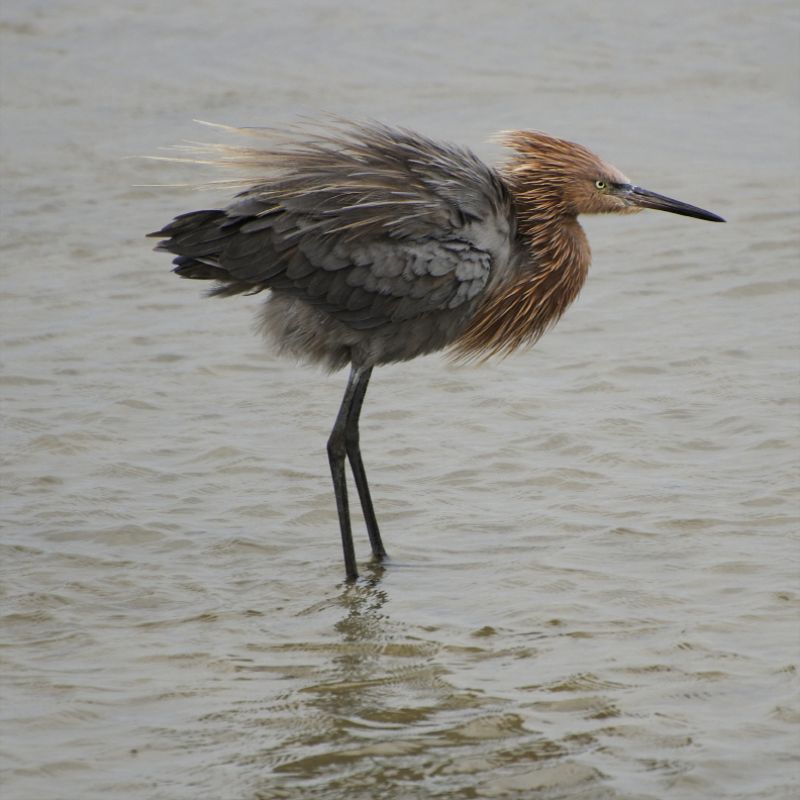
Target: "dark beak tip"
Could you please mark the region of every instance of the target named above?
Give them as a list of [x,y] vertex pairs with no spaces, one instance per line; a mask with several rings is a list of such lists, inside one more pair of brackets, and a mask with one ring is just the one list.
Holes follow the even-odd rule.
[[706,210],[634,185],[631,191],[630,197],[634,204],[644,208],[648,208],[714,222],[725,222],[726,220],[718,215]]

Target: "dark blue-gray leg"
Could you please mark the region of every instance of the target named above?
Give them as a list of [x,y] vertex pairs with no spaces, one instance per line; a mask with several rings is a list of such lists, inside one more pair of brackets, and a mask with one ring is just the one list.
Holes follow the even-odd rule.
[[360,452],[358,422],[372,368],[352,367],[340,408],[327,446],[339,519],[347,580],[355,580],[358,576],[353,542],[345,473],[345,458],[349,459],[360,499],[373,553],[377,559],[386,555],[381,539]]
[[345,464],[347,453],[346,430],[354,395],[359,382],[360,370],[354,367],[351,371],[339,411],[327,444],[327,448],[339,520],[347,580],[351,581],[358,578],[352,534],[346,483]]
[[360,450],[359,419],[372,368],[364,369],[357,382],[345,428],[345,437],[346,449],[359,497],[369,537],[371,547],[374,558],[381,560],[387,555],[382,542]]

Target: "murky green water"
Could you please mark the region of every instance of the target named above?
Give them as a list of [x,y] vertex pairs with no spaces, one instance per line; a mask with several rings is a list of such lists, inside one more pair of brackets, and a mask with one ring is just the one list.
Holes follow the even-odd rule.
[[[792,798],[798,790],[798,339],[798,14],[789,2],[486,4],[251,3],[103,4],[83,0],[68,4],[10,2],[0,16],[3,93],[2,320],[4,451],[1,752],[4,800],[66,798],[322,798],[330,800],[430,798]],[[279,124],[323,110],[405,124],[498,157],[485,138],[502,127],[538,127],[589,145],[644,186],[717,211],[730,220],[724,227],[654,213],[585,222],[596,256],[582,299],[536,349],[481,368],[452,367],[437,357],[376,371],[364,409],[362,444],[390,558],[384,570],[368,566],[366,537],[357,525],[364,580],[346,587],[324,446],[344,383],[274,358],[252,333],[258,298],[205,302],[197,285],[174,278],[142,237],[177,213],[221,199],[184,190],[135,188],[134,184],[196,181],[186,170],[122,158],[207,133],[189,123],[195,117],[237,124]]]

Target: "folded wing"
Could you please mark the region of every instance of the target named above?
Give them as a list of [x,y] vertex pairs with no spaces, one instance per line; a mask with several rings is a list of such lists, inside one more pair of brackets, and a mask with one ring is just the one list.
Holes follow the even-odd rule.
[[176,254],[175,271],[183,277],[219,281],[212,294],[223,296],[267,290],[287,293],[319,308],[353,329],[367,329],[459,306],[479,296],[493,275],[509,268],[515,233],[512,201],[500,176],[467,150],[440,144],[415,134],[378,125],[363,125],[269,149],[236,149],[237,160],[265,175],[246,188],[226,209],[197,211],[182,215],[153,235],[162,239],[157,248]]

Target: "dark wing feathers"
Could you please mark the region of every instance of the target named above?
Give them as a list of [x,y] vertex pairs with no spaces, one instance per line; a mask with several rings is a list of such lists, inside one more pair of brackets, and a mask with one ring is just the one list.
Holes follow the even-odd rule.
[[453,309],[477,296],[486,285],[493,270],[507,269],[514,235],[512,202],[500,177],[468,151],[442,145],[413,134],[376,125],[354,127],[337,138],[312,140],[281,151],[252,151],[251,160],[274,174],[274,180],[261,180],[246,190],[225,210],[204,210],[181,215],[152,236],[163,238],[157,248],[177,254],[175,271],[183,277],[217,280],[221,285],[211,294],[225,295],[270,289],[291,294],[324,310],[352,328],[369,329],[389,322],[407,320],[440,309]]

